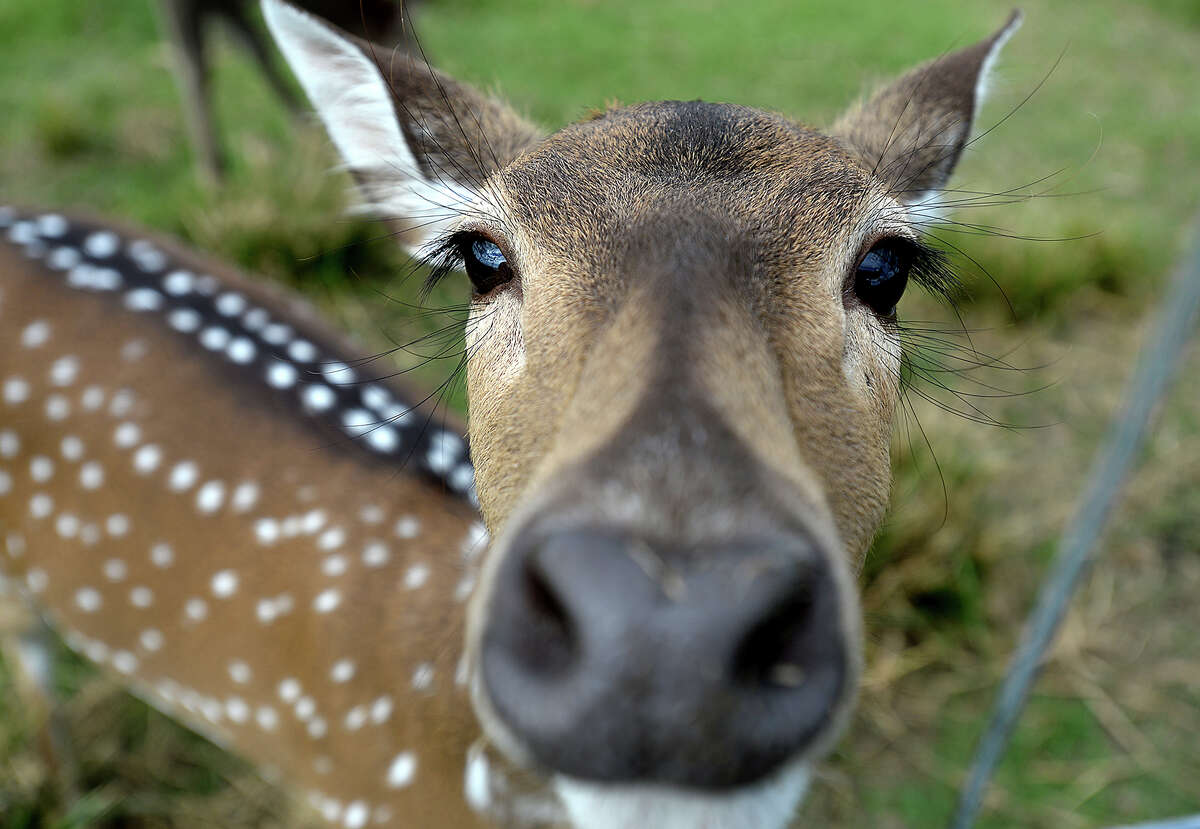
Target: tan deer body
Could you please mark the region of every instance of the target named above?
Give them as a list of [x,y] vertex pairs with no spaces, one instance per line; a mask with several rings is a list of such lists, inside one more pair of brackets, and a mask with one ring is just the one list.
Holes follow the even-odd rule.
[[[822,134],[774,114],[723,104],[664,102],[610,110],[547,137],[499,103],[409,60],[377,60],[372,48],[277,0],[264,0],[265,18],[369,201],[443,272],[462,266],[474,287],[467,339],[473,473],[461,455],[428,463],[442,490],[402,468],[397,446],[419,442],[357,375],[335,386],[347,360],[329,337],[300,332],[323,355],[293,369],[340,391],[337,405],[315,413],[301,390],[273,387],[266,351],[288,366],[297,356],[253,330],[211,336],[171,329],[165,273],[153,299],[127,284],[97,300],[53,271],[55,221],[21,216],[20,252],[3,254],[6,375],[20,381],[10,407],[15,436],[3,516],[20,536],[8,563],[82,648],[229,745],[298,779],[333,823],[444,827],[560,823],[579,829],[778,829],[790,825],[811,774],[851,711],[861,655],[854,575],[887,506],[889,429],[900,394],[896,304],[910,276],[937,289],[945,275],[921,228],[969,136],[987,69],[1017,21],[987,40],[916,69]],[[466,502],[473,476],[492,542],[485,557]],[[80,488],[81,466],[103,445],[104,484]],[[86,324],[25,333],[60,306]],[[87,371],[103,372],[102,406],[85,407]],[[276,318],[285,312],[232,280],[230,289]],[[216,325],[239,302],[199,296]],[[179,547],[162,573],[152,556],[160,540]],[[158,445],[163,458],[142,475],[137,452]],[[518,790],[507,773],[527,774],[537,792]],[[366,552],[383,541],[391,552],[382,567]],[[243,481],[256,487],[248,507],[236,498]],[[256,349],[241,361],[236,337]]]
[[[470,825],[461,794],[464,758],[474,733],[459,672],[463,608],[484,538],[463,495],[402,469],[412,452],[417,467],[441,426],[416,410],[396,430],[395,451],[376,451],[388,407],[413,405],[390,382],[363,382],[384,371],[373,363],[334,373],[331,365],[358,357],[296,301],[147,236],[47,214],[20,214],[3,232],[31,242],[0,242],[0,319],[9,336],[0,383],[0,524],[4,532],[4,571],[23,582],[81,654],[124,677],[148,701],[319,795],[318,807],[332,815],[337,791],[341,813],[406,814],[443,825]],[[449,472],[462,464],[461,443],[455,439],[447,459]],[[342,428],[346,416],[363,431]]]

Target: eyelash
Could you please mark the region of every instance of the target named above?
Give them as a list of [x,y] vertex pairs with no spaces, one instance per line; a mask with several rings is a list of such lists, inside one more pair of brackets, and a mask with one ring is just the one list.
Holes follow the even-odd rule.
[[856,292],[856,269],[870,251],[886,243],[903,249],[910,259],[907,277],[910,283],[914,282],[939,299],[946,302],[952,309],[956,309],[963,292],[961,282],[952,266],[949,256],[943,250],[933,247],[926,240],[892,236],[880,236],[862,247],[847,275],[844,287],[844,294],[848,301],[859,301]]
[[463,251],[466,244],[478,236],[475,231],[459,230],[433,241],[432,249],[417,261],[418,267],[428,268],[428,274],[423,282],[420,299],[425,300],[437,285],[454,271],[463,269],[465,260]]
[[[912,261],[908,278],[931,294],[946,302],[952,309],[956,309],[963,292],[962,282],[957,275],[946,252],[922,240],[904,240],[911,248]],[[427,299],[432,290],[453,272],[464,268],[464,248],[482,235],[472,230],[458,230],[434,241],[431,250],[417,261],[418,266],[429,269],[421,290],[421,300]],[[854,272],[852,268],[848,276],[845,289],[847,297],[854,297]],[[871,247],[865,247],[855,260],[856,264]]]

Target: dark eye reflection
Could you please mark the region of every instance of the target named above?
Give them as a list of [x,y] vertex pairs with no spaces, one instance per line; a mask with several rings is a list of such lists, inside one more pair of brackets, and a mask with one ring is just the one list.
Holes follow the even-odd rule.
[[462,251],[464,267],[477,295],[486,295],[496,288],[512,280],[515,275],[499,245],[483,236],[475,236],[463,242]]
[[880,316],[889,317],[895,314],[897,304],[907,285],[909,272],[915,257],[913,244],[901,239],[885,239],[875,244],[859,261],[854,274],[854,291],[860,300]]

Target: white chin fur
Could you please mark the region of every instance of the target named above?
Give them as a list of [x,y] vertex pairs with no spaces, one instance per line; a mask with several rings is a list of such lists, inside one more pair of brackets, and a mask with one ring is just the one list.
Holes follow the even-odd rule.
[[569,815],[573,829],[748,829],[784,829],[792,818],[806,791],[810,777],[808,767],[801,766],[786,771],[765,782],[721,795],[650,786],[627,786],[594,784],[563,777],[555,778],[555,788]]

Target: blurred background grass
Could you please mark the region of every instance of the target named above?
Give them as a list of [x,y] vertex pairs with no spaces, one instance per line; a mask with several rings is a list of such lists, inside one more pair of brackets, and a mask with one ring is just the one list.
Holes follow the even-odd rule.
[[[925,343],[929,359],[1003,355],[1006,362],[978,379],[1007,393],[990,391],[953,372],[935,375],[957,391],[995,396],[964,399],[1009,428],[975,423],[913,395],[898,432],[894,510],[867,562],[863,588],[868,632],[867,671],[859,714],[802,813],[815,827],[931,827],[944,823],[1014,639],[1145,332],[1151,307],[1200,207],[1200,7],[1190,0],[1096,0],[1088,4],[1030,0],[1025,27],[1007,48],[982,127],[1010,117],[968,151],[955,186],[980,193],[1048,192],[1017,204],[965,209],[954,217],[995,232],[937,234],[963,251],[957,262],[971,289],[961,311],[972,337],[947,333],[953,352]],[[217,52],[216,112],[233,167],[227,184],[211,191],[197,183],[166,47],[151,0],[110,3],[0,1],[0,201],[77,207],[163,229],[252,271],[296,285],[373,348],[413,336],[411,313],[387,297],[404,295],[405,260],[369,222],[345,217],[347,184],[317,128],[293,123],[243,54],[224,44]],[[1195,346],[1103,546],[1103,560],[1082,591],[994,786],[982,826],[1081,829],[1200,810],[1200,450],[1200,353]],[[556,126],[610,100],[704,97],[778,109],[820,126],[876,81],[993,30],[1009,11],[1005,2],[808,0],[604,0],[429,0],[419,11],[418,28],[428,52],[450,73],[501,93],[539,122]],[[302,821],[285,799],[241,764],[117,691],[116,685],[64,653],[57,666],[85,795],[72,805],[58,802],[6,673],[0,665],[0,826],[285,826]],[[913,295],[901,307],[902,317],[948,332],[959,325],[952,312]],[[916,388],[970,413],[961,400],[920,382]],[[440,383],[454,366],[427,368],[426,383]],[[459,284],[435,301],[461,301]]]

